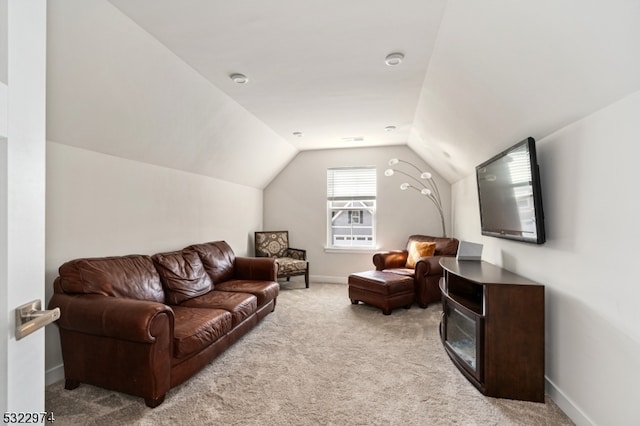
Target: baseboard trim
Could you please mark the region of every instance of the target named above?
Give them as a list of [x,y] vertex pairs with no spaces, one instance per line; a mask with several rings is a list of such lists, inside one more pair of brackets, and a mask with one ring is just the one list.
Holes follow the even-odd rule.
[[596,426],[596,423],[590,419],[588,415],[581,410],[564,392],[562,392],[555,383],[545,376],[546,388],[546,393],[571,420],[578,426]]
[[55,383],[64,379],[64,367],[62,363],[57,366],[52,368],[45,371],[45,385],[49,385]]

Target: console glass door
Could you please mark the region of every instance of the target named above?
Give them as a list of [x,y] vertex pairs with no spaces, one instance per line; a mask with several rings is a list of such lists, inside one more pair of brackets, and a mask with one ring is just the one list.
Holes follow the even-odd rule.
[[470,369],[475,373],[477,370],[477,333],[476,320],[464,313],[453,305],[448,303],[448,315],[446,325],[446,341],[450,347],[463,362],[467,364]]

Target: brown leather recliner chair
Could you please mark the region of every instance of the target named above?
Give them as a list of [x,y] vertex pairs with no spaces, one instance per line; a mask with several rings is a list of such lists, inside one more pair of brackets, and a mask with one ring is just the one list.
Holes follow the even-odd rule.
[[[443,273],[442,267],[440,266],[439,261],[442,256],[456,256],[458,248],[459,241],[454,238],[435,237],[422,235],[413,235],[409,237],[406,248],[402,250],[387,251],[375,253],[373,257],[373,262],[377,270],[396,273],[402,275],[414,277],[415,289],[415,297],[416,301],[421,308],[426,308],[429,303],[435,302],[441,300],[441,293],[439,287],[439,280]],[[425,242],[436,242],[435,252],[433,256],[419,258],[415,263],[415,268],[406,268],[410,245],[414,241]]]

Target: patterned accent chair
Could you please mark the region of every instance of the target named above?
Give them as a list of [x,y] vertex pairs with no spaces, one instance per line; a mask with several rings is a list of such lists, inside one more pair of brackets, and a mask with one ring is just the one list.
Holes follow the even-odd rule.
[[309,288],[309,264],[306,260],[306,250],[293,248],[289,247],[289,240],[288,231],[267,231],[263,232],[255,232],[255,257],[270,257],[275,258],[278,272],[277,274],[278,278],[285,278],[288,282],[291,276],[295,276],[304,275],[306,288]]

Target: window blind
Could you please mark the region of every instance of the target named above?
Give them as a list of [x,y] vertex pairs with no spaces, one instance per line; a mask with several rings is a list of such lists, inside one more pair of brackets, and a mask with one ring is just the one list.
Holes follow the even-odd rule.
[[327,196],[328,200],[348,200],[371,199],[376,197],[376,168],[372,166],[369,167],[333,168],[327,169]]

